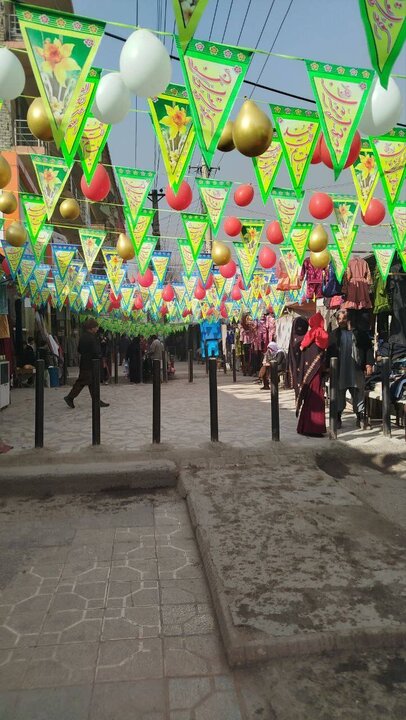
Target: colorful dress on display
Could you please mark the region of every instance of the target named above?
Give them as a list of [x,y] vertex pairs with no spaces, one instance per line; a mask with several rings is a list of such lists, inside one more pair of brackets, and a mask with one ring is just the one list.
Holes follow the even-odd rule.
[[344,279],[343,286],[343,293],[346,298],[342,308],[359,310],[372,308],[372,304],[370,294],[370,288],[372,283],[370,271],[368,264],[362,257],[355,257],[350,260]]
[[319,268],[315,268],[311,263],[309,258],[305,258],[300,275],[300,281],[306,280],[306,299],[311,300],[318,299],[323,297],[323,284],[324,270]]

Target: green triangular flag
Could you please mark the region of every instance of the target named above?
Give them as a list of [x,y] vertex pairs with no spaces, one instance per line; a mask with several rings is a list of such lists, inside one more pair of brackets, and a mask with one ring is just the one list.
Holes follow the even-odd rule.
[[34,244],[41,230],[47,215],[47,209],[43,198],[44,197],[26,193],[21,193],[20,199],[23,206],[26,222],[30,237]]
[[52,225],[43,225],[35,241],[29,236],[31,247],[33,251],[35,257],[38,263],[42,262],[45,252],[53,233],[54,229]]
[[384,282],[386,282],[390,269],[396,249],[394,245],[390,245],[386,243],[376,243],[372,245],[372,249],[382,278]]
[[359,205],[357,199],[351,196],[344,196],[331,193],[330,196],[333,201],[334,212],[337,220],[338,225],[343,235],[348,235],[350,234],[355,222]]
[[297,262],[301,265],[303,263],[307,249],[310,235],[313,225],[311,222],[307,223],[301,222],[297,223],[291,233],[290,241],[296,256]]
[[291,232],[295,224],[303,203],[304,196],[304,192],[297,196],[294,190],[275,188],[272,191],[272,199],[274,203],[276,212],[284,238],[287,243],[290,240]]
[[159,251],[154,253],[152,257],[152,264],[161,286],[165,278],[168,266],[170,260],[171,254],[170,252],[165,252]]
[[209,224],[209,219],[207,215],[187,213],[182,212],[181,215],[185,231],[189,242],[193,257],[195,261],[199,254],[203,244]]
[[158,241],[158,237],[147,236],[139,248],[136,252],[137,261],[140,274],[144,275],[147,269],[150,262]]
[[96,299],[97,303],[101,303],[102,300],[107,288],[108,282],[106,277],[102,275],[90,275],[90,286],[92,294]]
[[125,271],[122,270],[123,260],[119,255],[115,248],[103,248],[102,253],[104,259],[107,278],[115,296],[117,297],[120,293],[120,289],[125,277]]
[[62,281],[66,282],[68,270],[70,264],[75,256],[77,248],[75,245],[61,244],[53,244],[52,249],[53,261],[56,266],[57,270]]
[[190,301],[193,298],[196,285],[197,281],[197,275],[189,276],[187,274],[183,274],[182,276],[182,280],[186,290],[187,295]]
[[379,173],[377,164],[375,160],[374,153],[369,140],[362,139],[361,148],[359,156],[350,167],[359,203],[361,208],[361,212],[365,214],[372,198],[379,178]]
[[398,239],[397,242],[401,250],[404,247],[406,239],[406,202],[400,203],[395,206],[392,211],[392,216]]
[[49,276],[50,266],[45,264],[40,264],[34,269],[33,276],[37,286],[37,290],[41,293],[47,282]]
[[202,254],[196,259],[196,264],[200,274],[203,285],[205,285],[207,281],[213,266],[213,262],[210,254]]
[[247,50],[212,42],[193,39],[184,54],[179,38],[176,38],[179,56],[191,106],[191,111],[197,136],[197,141],[207,166],[211,167],[211,162],[224,127],[229,117],[235,101],[251,61],[252,52]]
[[309,60],[305,60],[317,106],[324,138],[330,154],[336,180],[340,174],[348,158],[352,141],[363,113],[375,73],[372,70],[340,66]]
[[339,226],[335,225],[330,225],[335,242],[337,248],[340,254],[341,259],[345,269],[347,268],[348,264],[358,231],[358,226],[353,226],[352,230],[348,233],[343,233]]
[[208,0],[194,0],[186,2],[183,0],[173,0],[173,7],[177,25],[179,40],[183,49],[185,49],[193,36],[206,7]]
[[247,245],[243,242],[235,242],[233,245],[236,252],[245,286],[248,286],[250,282],[256,266],[257,256],[257,252],[252,253],[248,251]]
[[371,138],[372,147],[379,170],[380,177],[383,185],[388,206],[391,211],[397,203],[399,198],[405,177],[406,169],[406,131],[401,128],[395,128],[384,136]]
[[36,267],[36,262],[35,258],[24,255],[20,262],[17,272],[17,280],[19,284],[20,291],[25,291],[33,274]]
[[209,178],[196,178],[196,182],[200,196],[206,210],[214,234],[217,235],[231,188],[233,183],[229,181],[214,180]]
[[88,272],[91,272],[93,265],[106,237],[107,232],[103,230],[88,228],[90,229],[79,229],[79,234],[84,258]]
[[346,268],[342,260],[341,255],[337,247],[331,244],[332,245],[328,245],[328,251],[329,251],[335,274],[339,282],[341,282]]
[[132,221],[130,211],[124,206],[124,213],[126,220],[127,229],[135,251],[137,252],[140,248],[148,232],[156,212],[154,208],[150,209],[144,208],[139,214],[135,225]]
[[91,67],[85,81],[76,100],[69,123],[64,136],[62,139],[60,147],[63,155],[68,165],[70,165],[75,156],[88,118],[90,114],[96,92],[100,79],[102,69]]
[[381,84],[386,90],[392,68],[402,48],[406,35],[406,23],[404,2],[378,2],[374,0],[359,0],[361,15],[366,33],[371,63],[379,76]]
[[256,258],[258,251],[262,231],[266,221],[262,219],[240,218],[241,226],[241,237],[244,243],[248,256]]
[[287,107],[270,104],[276,129],[293,187],[300,194],[320,132],[320,121],[317,112],[298,108]]
[[4,243],[3,248],[7,262],[9,266],[11,275],[14,280],[16,278],[17,272],[24,254],[27,247],[27,244],[21,247],[16,247],[12,246],[7,243]]
[[50,220],[57,202],[62,192],[70,173],[71,167],[68,166],[63,158],[51,156],[37,155],[30,155],[35,171],[41,193],[46,207],[48,220]]
[[266,151],[260,156],[252,158],[255,172],[263,203],[265,205],[271,192],[279,170],[283,155],[282,147],[277,135],[276,131],[274,131],[272,143]]
[[293,252],[291,248],[287,247],[280,247],[281,260],[283,260],[289,279],[290,283],[293,285],[297,283],[299,272],[300,274],[300,266],[295,252]]
[[125,285],[123,284],[121,288],[121,308],[125,314],[129,314],[131,311],[133,306],[135,291],[134,285]]
[[85,178],[87,183],[90,183],[92,179],[109,136],[112,126],[104,123],[95,118],[93,115],[89,114],[87,118],[80,138],[79,151],[79,156],[81,160],[81,164]]
[[135,225],[139,214],[142,208],[156,175],[155,171],[148,171],[122,167],[115,167],[116,172],[120,189],[123,195],[125,204],[129,211],[129,215],[133,224]]

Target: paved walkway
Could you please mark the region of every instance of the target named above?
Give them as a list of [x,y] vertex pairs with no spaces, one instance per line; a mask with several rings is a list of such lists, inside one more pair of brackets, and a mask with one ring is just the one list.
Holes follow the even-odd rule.
[[[176,378],[162,385],[162,423],[161,442],[177,449],[205,448],[210,439],[208,379],[203,366],[195,365],[195,383],[188,384],[186,364],[176,363]],[[218,375],[219,430],[221,442],[233,447],[252,448],[263,446],[270,440],[270,397],[248,378],[238,374],[237,383],[233,384],[231,374],[220,371]],[[120,384],[101,387],[101,397],[110,403],[110,407],[102,410],[102,444],[113,451],[137,451],[151,444],[152,430],[152,386],[148,384],[133,385],[120,378]],[[65,388],[45,389],[45,446],[56,453],[74,453],[88,447],[91,442],[91,407],[89,395],[86,388],[75,401],[76,409],[71,411],[64,403]],[[11,406],[0,413],[0,437],[14,446],[14,451],[3,458],[34,447],[34,389],[13,389]],[[381,428],[377,426],[364,432],[355,429],[354,415],[348,413],[344,418],[343,430],[338,437],[354,446],[360,445],[374,452],[403,452],[405,447],[403,430],[393,428],[393,439],[383,439]],[[321,447],[329,444],[329,439],[310,440],[296,433],[296,421],[292,391],[280,391],[281,441],[308,446],[314,442]]]

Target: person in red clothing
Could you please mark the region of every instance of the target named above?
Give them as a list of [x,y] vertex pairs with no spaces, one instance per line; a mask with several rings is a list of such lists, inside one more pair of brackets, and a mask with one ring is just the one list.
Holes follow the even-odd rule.
[[301,351],[301,356],[299,374],[299,392],[297,400],[296,413],[299,418],[297,428],[297,433],[309,436],[321,436],[326,433],[325,414],[325,399],[323,377],[325,362],[325,353],[329,340],[328,334],[324,328],[324,322],[320,313],[316,313],[309,321],[309,329],[300,345]]

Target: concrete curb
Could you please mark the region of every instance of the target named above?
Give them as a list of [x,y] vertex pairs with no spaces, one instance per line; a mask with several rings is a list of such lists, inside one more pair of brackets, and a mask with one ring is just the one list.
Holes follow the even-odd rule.
[[40,465],[28,467],[0,467],[0,497],[24,496],[29,497],[36,497],[46,495],[89,493],[104,491],[135,490],[149,490],[157,488],[175,487],[178,479],[178,469],[174,462],[166,460],[150,460],[146,461],[117,462],[112,464],[104,462],[92,462],[76,464],[50,465]]
[[303,634],[283,637],[271,637],[252,628],[237,628],[234,624],[229,609],[227,594],[223,583],[212,560],[210,550],[210,539],[206,530],[199,524],[193,500],[193,494],[188,492],[180,476],[178,487],[180,494],[185,498],[201,555],[228,662],[231,668],[247,667],[251,665],[281,658],[295,657],[299,655],[313,655],[340,650],[367,650],[371,648],[396,648],[406,646],[406,625],[402,624],[392,628],[384,629],[371,627],[365,630]]

